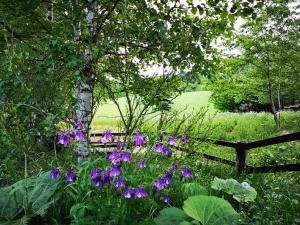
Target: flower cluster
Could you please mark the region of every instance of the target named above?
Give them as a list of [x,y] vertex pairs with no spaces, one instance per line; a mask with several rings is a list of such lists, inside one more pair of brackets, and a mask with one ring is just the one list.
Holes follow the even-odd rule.
[[85,139],[83,131],[83,124],[81,123],[76,123],[73,127],[72,129],[68,130],[64,133],[59,135],[58,138],[58,143],[64,145],[64,147],[67,147],[69,144],[71,139],[74,139],[79,141],[83,141]]
[[152,189],[153,193],[155,193],[164,189],[173,184],[173,180],[172,179],[174,174],[178,169],[179,167],[177,163],[175,161],[172,165],[172,166],[164,175],[154,182]]
[[[168,157],[171,157],[173,152],[168,146],[176,146],[178,142],[177,141],[174,136],[171,136],[168,138],[167,144],[168,144],[168,146],[165,146],[163,144],[158,143],[156,144],[154,149],[156,152],[163,154],[163,155],[167,155]],[[185,144],[188,142],[187,137],[185,134],[183,134],[180,136],[180,141]],[[159,133],[159,138],[162,143],[162,141],[164,136],[164,134],[161,132],[161,133]]]
[[[178,143],[175,137],[174,136],[170,136],[167,141],[168,144],[172,146],[178,145],[176,144]],[[179,138],[180,138],[180,141],[184,144],[186,144],[188,141],[187,137],[185,133],[181,134]],[[159,138],[161,142],[162,142],[165,135],[163,132],[161,132],[157,135],[159,135]]]
[[[124,149],[124,143],[120,140],[117,144],[117,148],[112,150],[106,157],[110,164],[109,168],[101,169],[97,167],[92,169],[90,173],[91,183],[92,187],[100,188],[106,185],[113,186],[122,193],[123,197],[132,199],[145,198],[149,195],[141,185],[137,185],[136,187],[132,187],[124,178],[125,173],[122,171],[123,165],[132,163],[132,153]],[[160,177],[152,183],[152,194],[154,195],[158,192],[170,187],[173,183],[173,179],[175,172],[179,170],[179,165],[175,162],[173,162],[172,166]],[[69,169],[65,177],[58,168],[54,167],[50,174],[51,179],[55,180],[62,176],[67,184],[77,180],[77,176],[73,170]],[[146,144],[146,136],[138,132],[132,137],[136,147],[142,146]],[[168,147],[161,144],[156,144],[155,151],[170,157],[172,156],[172,150]],[[114,140],[112,133],[107,129],[99,140],[103,143],[107,143]],[[192,169],[186,166],[180,173],[180,177],[181,179],[189,177],[192,175]],[[146,168],[146,159],[140,159],[136,166],[138,169],[142,169]],[[172,135],[168,140],[168,145],[176,145],[177,141]],[[170,199],[168,195],[164,194],[162,197],[162,201],[166,204],[170,204]],[[187,143],[187,139],[185,135],[181,135],[180,142]],[[79,123],[72,129],[79,131],[83,128]],[[163,140],[163,134],[160,134],[160,139]],[[150,185],[149,189],[151,189]]]

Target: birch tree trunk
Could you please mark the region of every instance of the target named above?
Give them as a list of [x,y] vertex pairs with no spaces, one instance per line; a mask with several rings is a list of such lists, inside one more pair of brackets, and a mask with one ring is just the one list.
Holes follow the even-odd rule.
[[[91,153],[90,148],[90,128],[92,116],[92,95],[93,89],[92,91],[93,84],[92,86],[92,81],[94,77],[93,71],[92,52],[88,47],[85,50],[84,56],[86,63],[83,72],[82,70],[83,75],[83,79],[76,84],[75,92],[77,103],[77,108],[75,118],[76,121],[81,123],[84,125],[83,132],[85,136],[85,140],[80,142],[77,147],[78,159],[79,164],[83,159],[88,157]],[[93,22],[94,17],[94,13],[97,7],[97,0],[88,0],[88,7],[86,19],[87,24],[87,28],[91,37],[95,30],[95,26]],[[75,36],[77,40],[81,40],[81,32],[76,30]]]

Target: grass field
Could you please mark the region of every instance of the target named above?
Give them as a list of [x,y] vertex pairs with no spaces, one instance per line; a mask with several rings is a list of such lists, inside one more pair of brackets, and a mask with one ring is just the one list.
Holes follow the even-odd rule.
[[[196,111],[203,107],[209,107],[209,112],[214,112],[215,110],[213,106],[209,101],[209,98],[212,92],[208,91],[198,91],[196,92],[188,92],[183,94],[175,99],[172,108],[176,110],[182,110],[186,108],[186,112]],[[108,101],[107,103],[100,106],[97,112],[93,121],[92,128],[95,131],[102,131],[108,128],[114,128],[118,127],[120,116],[118,110],[116,106],[112,101]],[[126,101],[124,97],[119,99],[122,112],[126,110]]]

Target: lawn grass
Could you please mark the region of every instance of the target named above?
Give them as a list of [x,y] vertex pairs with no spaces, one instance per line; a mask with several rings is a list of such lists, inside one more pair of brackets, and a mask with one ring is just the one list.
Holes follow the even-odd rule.
[[[198,111],[201,107],[208,107],[210,112],[214,112],[215,110],[212,104],[209,103],[209,98],[212,92],[208,91],[198,91],[196,92],[188,92],[184,93],[180,96],[175,99],[172,105],[172,109],[177,110],[182,110],[186,108],[186,112]],[[108,101],[108,102],[100,106],[98,111],[97,111],[93,120],[92,126],[92,130],[97,132],[101,132],[106,129],[110,128],[117,131],[120,124],[120,116],[118,110],[116,106],[112,101]],[[123,98],[119,98],[120,107],[122,111],[126,111],[126,102],[125,97],[121,97]]]

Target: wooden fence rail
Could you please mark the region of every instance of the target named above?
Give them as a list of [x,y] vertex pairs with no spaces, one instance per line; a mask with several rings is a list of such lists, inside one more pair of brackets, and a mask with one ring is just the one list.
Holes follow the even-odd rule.
[[[237,160],[233,161],[215,156],[204,154],[203,155],[204,158],[215,161],[232,166],[236,166],[237,172],[239,174],[244,173],[248,174],[253,173],[281,172],[290,171],[300,171],[300,164],[273,165],[258,167],[251,166],[246,164],[247,154],[249,150],[272,145],[294,141],[300,140],[300,131],[295,133],[289,134],[257,141],[251,142],[245,142],[241,141],[237,142],[233,142],[218,140],[206,139],[200,138],[196,138],[197,141],[203,141],[212,143],[212,144],[226,147],[230,147],[235,149],[236,159]],[[92,144],[98,147],[116,147],[116,142],[104,144],[94,141]],[[94,137],[98,137],[102,135],[101,133],[94,133],[90,136]],[[118,136],[124,136],[126,133],[112,133],[113,135]],[[178,147],[174,147],[180,151],[187,152],[185,149]],[[189,152],[189,154],[197,153],[195,151]]]

